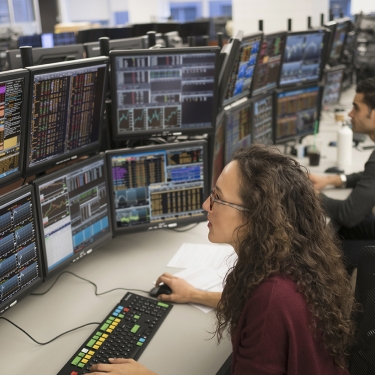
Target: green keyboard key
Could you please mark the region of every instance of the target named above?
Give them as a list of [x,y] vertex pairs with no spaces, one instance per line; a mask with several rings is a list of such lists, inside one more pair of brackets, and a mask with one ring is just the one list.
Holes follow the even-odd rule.
[[169,306],[170,305],[160,302],[159,301],[157,305],[161,307],[168,308]]
[[85,345],[91,348],[96,342],[98,340],[92,339]]
[[78,357],[75,357],[73,361],[71,363],[72,365],[77,366],[80,361],[81,361],[81,357],[77,356]]
[[106,331],[110,324],[106,323],[105,324],[104,323],[100,329],[104,331]]
[[140,327],[139,325],[134,325],[132,329],[131,328],[131,333],[136,333]]

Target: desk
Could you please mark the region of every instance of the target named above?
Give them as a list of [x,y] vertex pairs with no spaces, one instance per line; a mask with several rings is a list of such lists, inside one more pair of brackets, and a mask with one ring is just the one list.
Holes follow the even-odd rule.
[[[165,266],[183,242],[200,243],[208,243],[206,223],[201,223],[188,232],[180,233],[170,230],[162,230],[146,233],[138,233],[117,237],[81,261],[71,265],[68,270],[92,281],[98,285],[98,293],[119,287],[149,290],[153,287],[152,283],[164,270],[175,274],[176,270]],[[213,312],[206,314],[192,306],[176,304],[165,320],[138,361],[161,375],[202,375],[215,374],[232,351],[230,341],[226,340],[218,346],[215,338],[210,340],[216,317]],[[61,275],[56,285],[44,296],[28,296],[17,305],[2,315],[21,327],[37,340],[44,342],[72,328],[91,322],[101,322],[126,292],[122,290],[95,297],[93,286],[69,274]],[[58,372],[96,327],[92,325],[66,335],[47,345],[41,346],[30,340],[27,336],[4,320],[0,320],[0,352],[1,374],[22,375],[53,375]],[[55,278],[34,291],[41,292],[47,289]],[[141,295],[145,293],[136,292]]]

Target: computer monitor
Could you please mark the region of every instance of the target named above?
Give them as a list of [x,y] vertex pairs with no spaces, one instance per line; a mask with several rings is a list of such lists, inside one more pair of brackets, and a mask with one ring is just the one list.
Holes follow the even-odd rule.
[[107,151],[110,187],[109,193],[112,203],[113,226],[115,235],[130,233],[139,230],[148,230],[177,227],[206,220],[206,215],[202,208],[202,204],[209,194],[209,183],[207,150],[205,141],[185,142],[148,146],[132,149],[120,149]]
[[134,37],[141,36],[143,36],[147,34],[147,32],[152,31],[156,31],[156,23],[143,23],[141,24],[133,24],[133,33]]
[[41,47],[42,47],[42,38],[41,34],[36,34],[34,35],[22,35],[18,37],[18,47],[26,46],[30,46],[34,48]]
[[0,73],[0,188],[18,179],[20,179],[23,171],[23,163],[25,140],[25,131],[27,119],[28,89],[29,91],[29,72],[25,69],[19,69]]
[[226,115],[225,124],[226,122],[225,139],[225,154],[224,165],[231,161],[233,152],[237,149],[241,147],[245,147],[251,145],[252,141],[252,131],[250,115],[251,109],[251,100],[247,99],[245,102],[229,108],[225,111]]
[[336,19],[335,21],[337,24],[333,36],[332,44],[331,44],[329,52],[329,57],[328,61],[330,65],[338,64],[341,60],[346,40],[349,31],[350,25],[350,19],[339,19],[341,20]]
[[43,33],[41,36],[42,43],[41,47],[46,48],[51,48],[57,46],[76,44],[76,40],[75,33],[73,32],[64,32],[60,33]]
[[54,63],[74,60],[83,59],[84,57],[84,50],[82,44],[71,44],[69,45],[65,45],[57,46],[50,48],[35,48],[32,50],[33,62],[34,65],[41,65]]
[[112,40],[118,39],[131,38],[135,36],[133,26],[127,25],[129,26],[117,27],[109,28],[108,31],[108,35],[105,36],[107,36]]
[[254,72],[258,59],[263,37],[263,32],[243,37],[236,55],[232,61],[226,65],[226,70],[223,74],[221,89],[221,102],[223,106],[226,106],[241,98],[249,96],[251,91]]
[[183,40],[184,43],[187,43],[187,38],[190,36],[197,36],[195,37],[207,35],[208,37],[210,34],[210,21],[204,20],[200,20],[202,21],[196,21],[181,23],[178,26],[178,31],[180,36]]
[[252,99],[251,112],[250,120],[252,125],[252,143],[258,143],[268,145],[273,144],[273,93],[258,96]]
[[24,186],[0,197],[0,314],[12,307],[21,299],[42,283],[43,279],[41,255],[39,243],[33,191],[31,186]]
[[368,14],[370,15],[365,15],[360,18],[359,25],[359,33],[364,33],[368,35],[366,36],[371,36],[371,40],[375,38],[375,15],[373,14]]
[[[143,37],[138,37],[122,39],[110,40],[109,43],[109,50],[117,50],[140,49],[144,49],[148,48],[148,40],[147,36],[141,36]],[[83,45],[86,53],[86,57],[95,57],[100,56],[100,42],[90,42]]]
[[281,32],[279,33],[265,35],[260,49],[258,62],[255,68],[252,92],[252,96],[254,96],[273,89],[277,87],[280,72],[282,56],[283,56],[287,32]]
[[163,23],[157,23],[156,26],[156,30],[154,30],[158,33],[166,34],[167,33],[175,31],[178,31],[179,23],[175,22],[167,22]]
[[100,147],[102,128],[108,57],[101,57],[78,60],[69,62],[30,67],[30,99],[27,132],[25,166],[24,176],[27,176],[44,172],[58,163],[72,159],[82,155],[87,155],[97,152]]
[[216,182],[224,167],[225,145],[225,120],[226,118],[224,110],[221,110],[217,116],[215,132],[213,143],[212,174],[212,180],[211,187],[214,188],[216,184]]
[[291,140],[300,138],[307,135],[313,134],[318,130],[316,124],[319,124],[321,104],[321,87],[317,84],[304,87],[297,87],[276,91],[274,94],[274,139],[275,143],[282,143]]
[[126,140],[132,137],[149,137],[153,135],[165,135],[178,133],[194,135],[214,132],[217,106],[217,87],[219,47],[197,47],[195,48],[168,48],[148,50],[110,51],[111,74],[112,120],[112,132],[114,141]]
[[323,107],[339,103],[341,94],[343,78],[345,69],[345,65],[338,65],[327,70],[324,75],[324,89],[322,97],[322,105]]
[[81,44],[90,42],[94,42],[98,41],[99,38],[108,36],[108,28],[89,28],[91,29],[86,29],[78,30],[76,38],[77,42]]
[[43,254],[45,274],[45,278],[49,278],[53,274],[60,271],[69,264],[78,260],[87,255],[112,238],[111,218],[108,191],[108,178],[105,155],[100,154],[78,162],[68,167],[34,180],[36,199],[36,206],[38,214],[38,223],[40,228],[41,250]]
[[316,30],[312,30],[300,32],[292,32],[287,35],[286,44],[283,57],[279,83],[279,87],[294,86],[298,84],[306,84],[320,81],[322,76],[325,53],[326,39],[326,30],[318,29]]

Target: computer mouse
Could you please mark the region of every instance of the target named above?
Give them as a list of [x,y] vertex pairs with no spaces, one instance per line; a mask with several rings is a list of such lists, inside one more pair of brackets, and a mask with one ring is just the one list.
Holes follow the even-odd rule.
[[345,171],[336,166],[331,167],[328,168],[323,172],[328,173],[343,174],[344,172]]
[[157,297],[161,294],[165,294],[169,295],[172,293],[172,289],[167,285],[165,284],[161,284],[163,285],[157,286],[151,289],[149,293],[151,297]]

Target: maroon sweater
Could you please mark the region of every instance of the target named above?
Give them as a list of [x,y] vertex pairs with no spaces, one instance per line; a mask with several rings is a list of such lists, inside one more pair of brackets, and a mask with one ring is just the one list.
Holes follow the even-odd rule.
[[349,375],[348,371],[341,369],[335,365],[333,359],[323,346],[321,335],[317,332],[317,340],[309,326],[311,314],[308,310],[307,305],[302,294],[296,291],[296,283],[279,275],[265,280],[262,284],[257,287],[243,309],[236,333],[232,340],[233,346],[232,375]]

